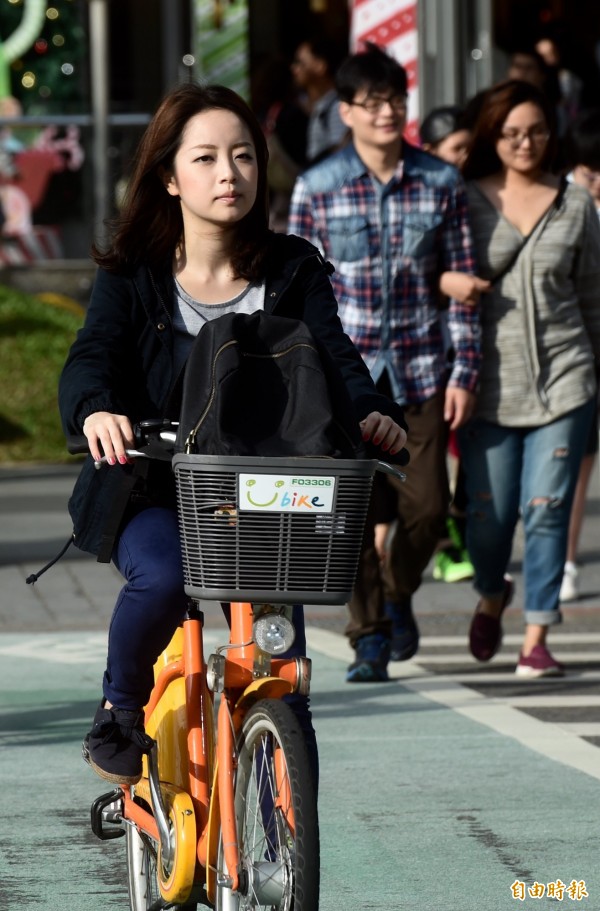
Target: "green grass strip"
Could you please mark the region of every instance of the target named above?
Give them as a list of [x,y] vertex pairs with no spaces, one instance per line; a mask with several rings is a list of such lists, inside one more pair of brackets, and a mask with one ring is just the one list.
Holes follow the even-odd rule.
[[57,390],[59,377],[69,349],[82,322],[82,317],[62,308],[28,295],[0,286],[0,427],[0,464],[13,463],[64,462],[72,458],[67,454],[57,406]]

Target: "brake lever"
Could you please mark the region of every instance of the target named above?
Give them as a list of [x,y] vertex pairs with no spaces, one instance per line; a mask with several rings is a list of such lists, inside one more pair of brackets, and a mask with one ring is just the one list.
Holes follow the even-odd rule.
[[407,477],[405,473],[393,466],[388,463],[378,460],[377,462],[376,471],[392,476],[401,481],[405,482]]

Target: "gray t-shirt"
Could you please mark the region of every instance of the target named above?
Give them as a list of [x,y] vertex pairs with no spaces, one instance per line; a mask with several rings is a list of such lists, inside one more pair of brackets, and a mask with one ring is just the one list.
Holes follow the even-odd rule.
[[230,312],[251,314],[264,308],[265,283],[251,283],[236,297],[223,303],[207,304],[197,301],[188,294],[174,277],[175,308],[173,317],[174,331],[174,375],[177,376],[187,358],[195,338],[204,324],[209,321]]

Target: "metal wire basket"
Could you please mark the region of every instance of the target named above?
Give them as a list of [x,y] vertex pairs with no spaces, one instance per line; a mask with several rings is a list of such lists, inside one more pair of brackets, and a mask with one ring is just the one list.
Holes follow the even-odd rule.
[[210,456],[179,454],[172,459],[176,481],[186,594],[208,600],[325,604],[342,604],[349,600],[355,580],[376,462],[311,458],[301,459]]

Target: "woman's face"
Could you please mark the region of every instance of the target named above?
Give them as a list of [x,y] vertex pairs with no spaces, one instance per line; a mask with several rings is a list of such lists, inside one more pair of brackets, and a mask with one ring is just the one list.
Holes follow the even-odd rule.
[[257,196],[258,169],[256,152],[249,129],[237,115],[227,109],[212,109],[193,116],[188,122],[184,130],[180,147],[175,156],[172,172],[167,175],[166,188],[170,195],[180,197],[185,229],[207,226],[227,227],[234,225],[251,211]]
[[470,131],[465,129],[460,129],[450,134],[430,149],[433,154],[459,168],[464,164],[469,148],[471,137]]
[[511,170],[525,174],[534,174],[540,170],[550,136],[550,132],[543,112],[538,106],[531,102],[526,102],[513,108],[508,115],[502,127],[500,136],[496,144],[496,150],[505,170]]

